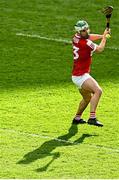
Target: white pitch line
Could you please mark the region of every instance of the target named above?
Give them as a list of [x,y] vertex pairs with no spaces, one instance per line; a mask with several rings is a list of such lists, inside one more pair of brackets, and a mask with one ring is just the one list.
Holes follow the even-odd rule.
[[[4,129],[1,128],[0,130],[3,131],[9,132],[10,133],[14,133],[18,135],[27,136],[33,137],[46,139],[55,140],[59,142],[69,143],[70,144],[76,145],[80,145],[82,144],[81,143],[69,141],[70,140],[65,140],[61,139],[48,136],[46,136],[39,134],[35,134],[26,132],[18,131],[12,129],[8,129],[2,128]],[[85,143],[81,145],[83,145],[84,147],[84,145],[90,147],[98,149],[103,149],[109,151],[116,152],[114,153],[119,153],[119,149],[105,146],[101,145],[97,145]]]
[[59,39],[52,38],[44,37],[39,35],[33,34],[34,35],[29,34],[17,33],[16,34],[17,36],[21,36],[28,37],[41,39],[50,41],[61,42],[71,44],[71,41],[62,39],[61,38]]
[[[59,38],[61,39],[51,38],[45,37],[35,34],[28,34],[20,33],[16,33],[17,36],[21,36],[25,37],[36,38],[45,40],[58,42],[70,44],[73,42],[65,39],[63,39]],[[106,47],[107,49],[118,50],[119,50],[119,48],[117,47]]]

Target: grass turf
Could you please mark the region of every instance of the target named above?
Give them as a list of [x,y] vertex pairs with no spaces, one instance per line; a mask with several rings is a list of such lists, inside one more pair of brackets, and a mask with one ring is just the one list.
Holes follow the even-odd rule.
[[[119,126],[118,121],[119,117],[119,113],[118,109],[119,105],[119,86],[118,79],[119,66],[118,57],[119,55],[118,50],[111,49],[107,49],[101,54],[93,56],[92,74],[97,80],[103,89],[103,95],[97,113],[99,118],[104,124],[104,128],[91,127],[87,125],[79,126],[71,126],[71,121],[75,113],[78,103],[81,98],[76,88],[71,81],[72,53],[72,49],[71,45],[34,38],[22,37],[15,36],[19,32],[33,34],[54,38],[62,38],[70,40],[73,34],[73,26],[79,18],[87,20],[90,24],[93,32],[97,32],[102,33],[105,26],[105,19],[99,10],[109,2],[105,0],[101,1],[93,0],[84,2],[73,0],[72,1],[66,0],[50,1],[46,0],[42,1],[36,0],[27,1],[27,0],[10,1],[0,0],[0,15],[1,19],[0,26],[0,49],[1,53],[0,64],[0,101],[1,143],[1,170],[0,177],[3,178],[119,178]],[[112,32],[112,39],[106,43],[108,47],[114,47],[118,48],[118,21],[119,13],[118,8],[119,2],[111,1],[115,9],[111,20]],[[89,107],[84,114],[84,118],[88,119],[89,113]],[[59,141],[59,139],[65,140],[65,142]]]

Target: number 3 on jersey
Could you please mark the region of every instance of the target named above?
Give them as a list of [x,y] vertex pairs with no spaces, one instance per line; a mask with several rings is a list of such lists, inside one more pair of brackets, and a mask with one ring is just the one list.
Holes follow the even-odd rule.
[[77,60],[79,57],[79,53],[78,55],[79,48],[75,46],[73,46],[74,59],[75,60]]

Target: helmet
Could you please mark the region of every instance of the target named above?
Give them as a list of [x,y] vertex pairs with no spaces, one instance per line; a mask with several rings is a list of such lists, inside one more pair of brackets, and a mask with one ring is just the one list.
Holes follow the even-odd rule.
[[89,27],[89,26],[87,22],[83,20],[81,20],[77,22],[75,26],[74,26],[76,31],[79,32],[82,30],[90,28]]

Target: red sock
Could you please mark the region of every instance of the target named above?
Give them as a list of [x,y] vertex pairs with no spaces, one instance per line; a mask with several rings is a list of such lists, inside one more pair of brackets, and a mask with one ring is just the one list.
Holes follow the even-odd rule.
[[90,118],[92,119],[96,118],[96,113],[94,112],[90,112]]
[[75,118],[76,120],[80,120],[81,119],[81,115],[83,114],[76,114]]

